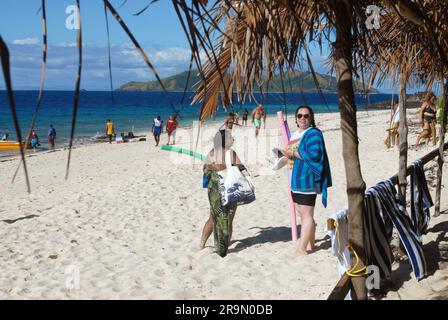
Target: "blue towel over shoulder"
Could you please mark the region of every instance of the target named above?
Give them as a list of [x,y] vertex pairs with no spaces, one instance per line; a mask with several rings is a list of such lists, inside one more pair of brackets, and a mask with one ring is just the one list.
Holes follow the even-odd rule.
[[316,128],[309,128],[303,135],[298,145],[298,151],[302,159],[295,158],[292,174],[291,183],[291,190],[296,191],[302,191],[307,192],[314,191],[319,194],[322,194],[322,203],[326,208],[327,204],[327,188],[332,186],[331,172],[322,132]]

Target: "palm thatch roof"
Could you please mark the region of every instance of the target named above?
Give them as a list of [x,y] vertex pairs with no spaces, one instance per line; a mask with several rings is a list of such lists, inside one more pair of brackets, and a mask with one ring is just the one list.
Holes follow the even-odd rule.
[[[214,1],[194,0],[190,6],[183,0],[175,0],[173,3],[182,22],[193,52],[199,62],[201,54],[207,57],[206,63],[197,63],[203,80],[196,92],[195,103],[202,102],[200,119],[204,120],[218,110],[220,98],[224,108],[233,104],[232,92],[235,87],[239,98],[242,99],[266,82],[270,81],[275,73],[282,73],[284,68],[289,69],[300,68],[300,56],[305,56],[305,63],[313,68],[307,43],[315,42],[320,46],[325,42],[332,42],[334,37],[334,9],[341,1],[280,0],[276,1],[263,0],[243,1],[218,0]],[[439,77],[441,72],[446,73],[448,19],[445,1],[441,0],[408,0],[398,1],[385,0],[383,1],[352,1],[354,33],[357,37],[352,49],[354,56],[359,58],[355,61],[354,73],[369,71],[372,81],[377,80],[380,84],[387,79],[396,78],[397,66],[412,78],[413,83],[431,82]],[[377,5],[383,12],[380,30],[368,29],[365,24],[368,15],[365,9],[371,5]],[[217,32],[221,36],[212,38]]]
[[[391,4],[384,8],[384,13],[381,17],[380,28],[377,33],[373,33],[371,38],[367,39],[370,49],[365,59],[366,67],[370,72],[370,85],[376,80],[380,84],[389,79],[395,79],[399,73],[404,74],[410,85],[425,84],[429,87],[444,74],[447,74],[448,68],[444,61],[448,51],[446,35],[448,31],[448,13],[443,8],[442,1],[420,1],[421,7],[413,2],[406,7],[400,2],[396,5]],[[411,11],[411,5],[417,11]],[[441,56],[439,48],[443,48]]]
[[[237,1],[221,0],[213,2],[194,0],[190,8],[183,0],[172,1],[181,20],[193,52],[199,59],[201,54],[208,56],[205,64],[197,64],[203,79],[196,92],[194,103],[202,102],[201,114],[200,118],[202,121],[216,112],[219,106],[219,94],[224,107],[233,104],[232,92],[235,87],[239,98],[243,100],[246,95],[251,94],[265,82],[269,82],[275,73],[283,73],[285,68],[290,70],[300,68],[303,61],[298,58],[303,55],[314,76],[308,44],[314,41],[319,47],[325,42],[331,42],[334,35],[334,1],[314,1],[304,0],[288,1],[284,0],[274,1]],[[353,48],[354,54],[365,54],[367,45],[366,39],[372,31],[367,29],[364,23],[366,17],[365,6],[373,1],[356,1],[353,6],[354,16],[357,20],[355,24],[359,43]],[[216,33],[220,35],[215,44],[211,40]],[[205,7],[208,2],[209,7]]]

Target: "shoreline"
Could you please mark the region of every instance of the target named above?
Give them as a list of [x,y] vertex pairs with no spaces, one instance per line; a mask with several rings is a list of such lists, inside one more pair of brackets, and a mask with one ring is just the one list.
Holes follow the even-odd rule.
[[[103,141],[93,140],[92,137],[82,136],[74,140],[73,148],[87,145],[107,143],[107,141]],[[200,126],[210,126],[217,125],[225,120],[226,115],[222,115],[217,119],[210,119]],[[20,151],[18,151],[14,154],[6,154],[6,150],[4,155],[1,151],[0,154],[0,162],[6,159],[16,158],[20,158]],[[35,152],[31,150],[26,151],[25,156],[35,155],[52,151],[45,147],[40,150],[39,149]],[[139,136],[143,136],[151,139],[152,137],[150,130],[135,131],[133,135]],[[193,119],[191,124],[184,125],[179,127],[179,129],[190,130],[194,126],[194,122],[199,122],[199,119]],[[388,109],[375,108],[373,109],[360,110],[356,113],[364,113],[387,110]],[[68,141],[59,146],[53,151],[67,150],[69,145]],[[323,114],[339,114],[339,111],[333,111],[320,111],[316,112],[316,115]],[[268,114],[266,118],[276,119],[276,115],[272,114]],[[249,118],[248,120],[248,128],[252,125]],[[291,112],[288,112],[288,119],[291,118]],[[242,115],[240,115],[240,120],[242,123]],[[58,141],[56,139],[56,145],[58,145]],[[46,139],[44,144],[47,145]],[[114,140],[112,143],[116,143]],[[278,109],[282,110],[283,108]],[[289,108],[290,110],[293,108]]]

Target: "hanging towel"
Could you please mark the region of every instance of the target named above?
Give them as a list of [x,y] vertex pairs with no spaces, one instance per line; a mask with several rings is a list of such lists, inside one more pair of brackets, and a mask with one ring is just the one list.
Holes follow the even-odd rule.
[[332,230],[326,230],[331,239],[332,249],[332,254],[338,258],[339,276],[342,277],[346,271],[350,268],[350,253],[346,246],[348,242],[348,221],[347,216],[348,210],[345,206],[344,208],[333,214],[330,218],[336,222],[336,228]]
[[390,278],[393,259],[393,255],[391,250],[390,243],[392,236],[393,224],[388,214],[384,214],[383,207],[380,202],[380,198],[377,186],[375,186],[365,191],[364,203],[365,207],[364,226],[364,244],[366,256],[366,264],[379,266],[381,278]]
[[[351,263],[350,253],[347,247],[348,239],[348,220],[347,216],[349,208],[345,207],[329,217],[334,220],[336,228],[332,230],[328,230],[326,225],[326,230],[325,230],[331,239],[332,249],[332,254],[338,258],[338,267],[339,277],[342,277],[346,271],[350,269]],[[344,300],[351,300],[351,295],[349,291]]]
[[411,186],[410,190],[411,198],[411,216],[414,230],[419,237],[426,233],[429,224],[430,218],[430,209],[433,205],[432,199],[427,184],[423,167],[421,160],[416,161],[412,162],[414,168],[411,174]]
[[376,189],[383,216],[385,216],[384,212],[389,216],[397,230],[400,238],[405,248],[412,266],[416,279],[420,279],[425,276],[427,268],[421,241],[417,234],[414,230],[412,222],[407,213],[405,207],[399,198],[396,190],[391,180],[386,180],[379,183],[373,188]]

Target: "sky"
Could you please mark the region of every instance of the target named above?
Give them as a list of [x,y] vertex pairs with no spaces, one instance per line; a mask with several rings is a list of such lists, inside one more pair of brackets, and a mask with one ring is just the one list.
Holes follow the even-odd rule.
[[[189,69],[190,52],[186,38],[170,0],[162,0],[150,5],[146,11],[137,17],[133,15],[149,4],[150,0],[112,0],[110,1],[141,45],[161,77],[169,76]],[[11,73],[14,90],[38,90],[40,83],[42,60],[42,15],[39,11],[41,0],[0,0],[0,34],[8,46],[11,56]],[[76,4],[75,0],[46,0],[48,53],[45,85],[46,90],[74,90],[78,60],[76,44],[77,30],[67,28],[67,22],[72,22],[72,11],[66,11]],[[83,68],[81,88],[88,90],[109,90],[110,84],[109,79],[107,37],[103,0],[81,0],[81,16],[83,36]],[[129,81],[150,81],[155,79],[127,35],[121,28],[113,17],[109,14],[113,83],[114,89]],[[322,73],[328,73],[325,63],[328,53],[327,47],[322,54],[317,48],[311,46],[313,64],[316,71]],[[380,88],[382,92],[396,91],[387,85]],[[3,78],[0,82],[0,89],[5,89]]]

